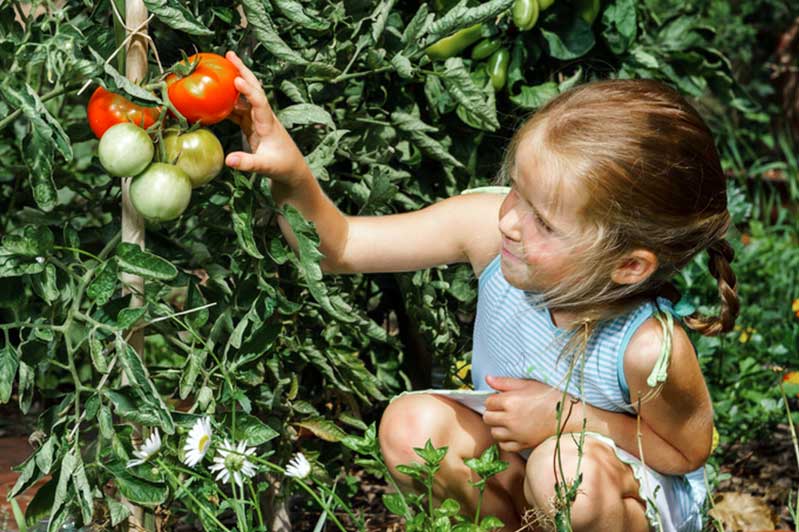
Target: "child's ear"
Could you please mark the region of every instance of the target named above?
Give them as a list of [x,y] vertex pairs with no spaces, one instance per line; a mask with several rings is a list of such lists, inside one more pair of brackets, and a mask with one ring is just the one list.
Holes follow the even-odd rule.
[[638,249],[629,253],[614,270],[611,276],[612,280],[618,284],[635,284],[644,281],[657,270],[658,264],[657,258],[652,252],[642,249]]

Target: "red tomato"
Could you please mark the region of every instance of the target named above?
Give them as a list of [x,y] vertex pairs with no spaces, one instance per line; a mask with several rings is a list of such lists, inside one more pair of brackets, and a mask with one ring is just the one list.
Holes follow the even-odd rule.
[[90,127],[97,137],[101,138],[107,129],[119,123],[131,122],[143,128],[147,128],[156,122],[160,113],[159,107],[146,107],[135,104],[123,96],[109,91],[100,86],[95,91],[89,101],[87,108],[87,116]]
[[211,53],[198,53],[179,63],[180,67],[189,68],[193,61],[200,60],[192,72],[182,77],[172,72],[166,79],[169,98],[175,107],[190,123],[199,122],[206,125],[218,123],[230,114],[240,94],[234,85],[234,79],[239,75],[238,70],[230,61],[219,55]]

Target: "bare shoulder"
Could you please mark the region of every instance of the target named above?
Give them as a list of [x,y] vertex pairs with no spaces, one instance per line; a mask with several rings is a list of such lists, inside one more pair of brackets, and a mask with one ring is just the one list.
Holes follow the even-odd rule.
[[[646,381],[662,352],[664,339],[663,331],[660,322],[654,317],[649,317],[632,336],[624,354],[624,370],[631,392],[631,397],[635,397],[632,390],[637,389],[645,393],[648,388]],[[695,391],[699,388],[704,388],[704,381],[694,348],[687,333],[680,323],[674,322],[670,359],[667,372],[666,388],[677,393],[683,391],[688,392]]]
[[465,219],[463,250],[477,278],[483,270],[500,251],[502,238],[499,229],[499,212],[501,204],[505,198],[505,194],[487,193],[475,193],[458,196],[459,200],[468,205],[468,212],[472,214]]

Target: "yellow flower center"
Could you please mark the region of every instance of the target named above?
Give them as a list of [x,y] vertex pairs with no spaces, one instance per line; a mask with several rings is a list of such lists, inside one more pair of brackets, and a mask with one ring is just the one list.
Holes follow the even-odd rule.
[[202,452],[205,450],[210,441],[209,437],[206,435],[202,435],[198,442],[198,450]]

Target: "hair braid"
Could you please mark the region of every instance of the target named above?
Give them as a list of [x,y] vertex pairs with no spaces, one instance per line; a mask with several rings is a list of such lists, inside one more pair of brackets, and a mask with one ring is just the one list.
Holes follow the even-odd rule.
[[718,280],[718,288],[721,301],[721,309],[718,317],[710,317],[693,315],[685,318],[686,325],[704,335],[713,336],[732,330],[740,308],[737,292],[736,277],[730,266],[734,258],[734,250],[726,240],[720,239],[707,248],[710,260],[708,265],[711,275]]

